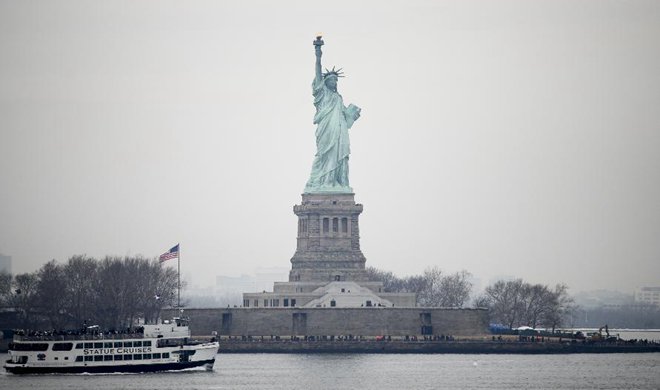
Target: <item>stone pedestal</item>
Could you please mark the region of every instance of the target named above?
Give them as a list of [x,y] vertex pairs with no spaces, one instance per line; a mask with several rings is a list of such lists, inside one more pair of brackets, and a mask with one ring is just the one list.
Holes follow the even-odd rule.
[[288,282],[275,282],[273,292],[243,293],[243,306],[247,308],[332,308],[363,307],[367,310],[373,310],[372,307],[386,308],[397,307],[415,307],[415,293],[384,293],[382,281],[368,281],[365,269],[366,260],[360,249],[359,216],[363,210],[363,205],[355,203],[353,193],[307,193],[302,195],[302,203],[293,207],[298,219],[297,248],[291,260],[292,266]]
[[302,204],[294,206],[294,213],[299,217],[297,243],[297,249],[291,260],[292,266],[289,278],[289,282],[318,282],[325,283],[335,281],[365,281],[365,258],[360,249],[359,236],[359,216],[363,209],[362,204],[356,204],[352,193],[321,193],[317,194],[302,194]]

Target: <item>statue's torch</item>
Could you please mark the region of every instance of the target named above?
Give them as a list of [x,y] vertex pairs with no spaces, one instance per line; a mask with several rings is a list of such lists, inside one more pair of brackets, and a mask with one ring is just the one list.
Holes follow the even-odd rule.
[[322,40],[322,36],[320,33],[316,36],[316,40],[313,42],[314,46],[319,47],[323,45],[324,45],[324,41]]

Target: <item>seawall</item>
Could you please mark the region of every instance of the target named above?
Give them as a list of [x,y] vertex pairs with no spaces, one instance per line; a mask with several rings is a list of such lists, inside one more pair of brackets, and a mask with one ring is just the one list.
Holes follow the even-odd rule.
[[[459,336],[482,335],[488,333],[487,309],[422,308],[395,308],[373,307],[371,308],[234,308],[186,309],[183,314],[191,319],[191,330],[194,336],[210,335],[214,331],[223,336],[274,336],[339,335],[369,336],[388,335],[394,336],[417,335],[450,335]],[[175,309],[163,312],[163,317],[180,315]]]

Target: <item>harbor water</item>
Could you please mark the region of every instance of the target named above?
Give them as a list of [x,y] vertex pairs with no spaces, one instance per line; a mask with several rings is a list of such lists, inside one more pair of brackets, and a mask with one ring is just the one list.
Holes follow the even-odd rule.
[[[189,389],[212,390],[223,389],[361,389],[365,390],[404,389],[660,389],[660,353],[634,353],[630,354],[511,355],[456,355],[448,354],[426,355],[408,354],[404,355],[340,354],[219,354],[213,371],[198,369],[187,371],[140,374],[68,375],[31,375],[21,376],[4,373],[0,374],[0,389],[68,389],[72,390],[137,389]],[[0,359],[6,360],[8,354],[1,354]]]

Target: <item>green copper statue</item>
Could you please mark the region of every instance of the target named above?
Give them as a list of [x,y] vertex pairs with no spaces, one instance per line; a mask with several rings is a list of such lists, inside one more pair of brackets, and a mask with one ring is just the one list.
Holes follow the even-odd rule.
[[316,55],[315,78],[312,85],[316,112],[313,123],[317,124],[316,135],[317,152],[315,156],[310,177],[305,188],[305,193],[352,193],[352,189],[349,185],[348,172],[348,163],[350,151],[350,146],[348,130],[359,117],[361,109],[352,104],[347,107],[344,106],[342,97],[337,91],[337,82],[339,77],[343,77],[340,70],[331,69],[322,74],[321,58],[322,54],[321,47],[324,43],[319,35],[314,42]]

